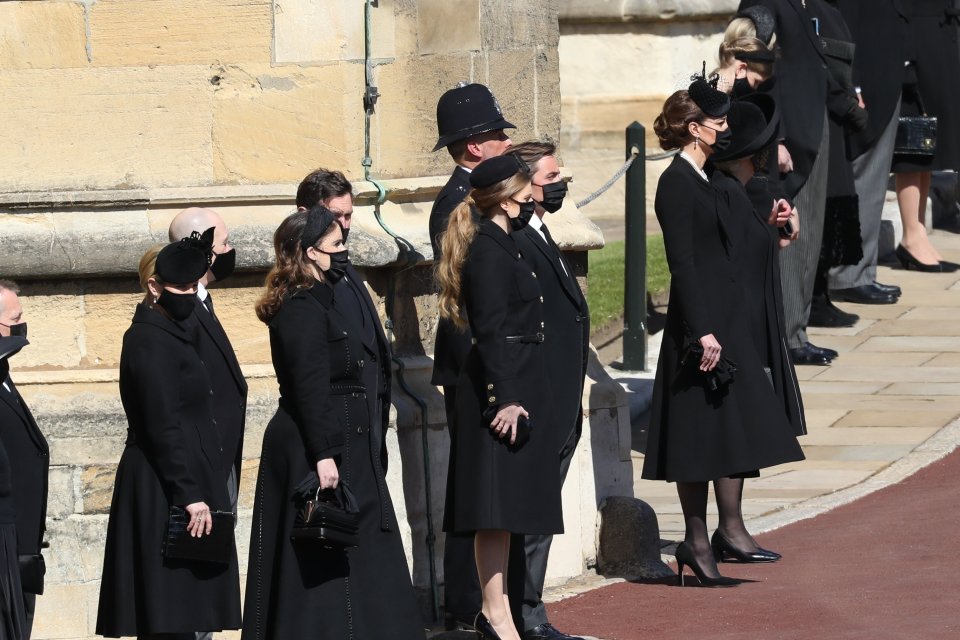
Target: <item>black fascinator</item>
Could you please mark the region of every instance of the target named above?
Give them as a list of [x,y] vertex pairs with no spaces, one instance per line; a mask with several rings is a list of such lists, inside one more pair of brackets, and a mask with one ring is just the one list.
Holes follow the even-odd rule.
[[730,99],[728,95],[716,88],[717,76],[708,81],[705,72],[705,61],[702,74],[691,76],[693,81],[688,89],[689,96],[699,108],[709,117],[720,118],[726,115],[730,107]]
[[302,250],[315,245],[320,238],[327,230],[330,226],[336,222],[336,216],[328,208],[321,204],[317,204],[307,212],[307,219],[300,242]]

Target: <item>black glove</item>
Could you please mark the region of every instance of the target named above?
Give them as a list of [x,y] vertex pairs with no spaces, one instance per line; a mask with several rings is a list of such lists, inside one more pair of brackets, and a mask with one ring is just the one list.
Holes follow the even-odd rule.
[[857,104],[853,104],[842,120],[844,127],[853,132],[861,132],[867,127],[868,121],[868,112]]

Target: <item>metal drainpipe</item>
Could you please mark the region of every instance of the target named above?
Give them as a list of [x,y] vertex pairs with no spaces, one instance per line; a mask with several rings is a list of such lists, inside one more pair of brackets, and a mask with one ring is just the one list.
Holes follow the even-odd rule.
[[[365,0],[364,26],[365,30],[365,90],[363,99],[365,114],[364,137],[364,156],[362,162],[365,180],[373,184],[379,192],[374,207],[375,218],[382,229],[394,239],[398,246],[403,267],[389,276],[385,301],[386,320],[385,325],[389,341],[393,341],[394,333],[393,315],[396,295],[396,280],[399,275],[417,266],[420,262],[411,242],[394,232],[384,221],[381,214],[381,206],[386,200],[388,191],[384,186],[369,175],[372,162],[370,151],[370,121],[380,94],[373,82],[372,43],[372,5],[375,0]],[[426,402],[412,390],[405,380],[405,363],[394,354],[391,359],[397,366],[397,380],[400,387],[419,407],[421,418],[421,441],[423,460],[425,494],[426,540],[429,568],[431,600],[434,622],[440,619],[439,590],[436,575],[436,537],[433,520],[431,478],[428,432],[428,410]]]

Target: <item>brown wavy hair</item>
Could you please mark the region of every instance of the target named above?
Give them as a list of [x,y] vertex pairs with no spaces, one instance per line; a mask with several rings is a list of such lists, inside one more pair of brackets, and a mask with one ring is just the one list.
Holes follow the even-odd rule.
[[519,171],[511,177],[482,189],[474,189],[467,197],[451,214],[440,241],[442,257],[435,267],[435,277],[440,286],[439,305],[441,317],[451,320],[456,326],[462,329],[467,327],[460,300],[462,288],[462,270],[470,247],[476,235],[478,227],[473,218],[471,208],[476,207],[484,217],[492,217],[500,203],[511,198],[531,183],[530,173]]
[[691,122],[703,122],[707,116],[697,105],[689,95],[687,89],[677,91],[667,98],[660,113],[654,121],[654,131],[658,138],[661,148],[667,151],[681,148],[692,139],[688,126]]
[[[275,263],[265,278],[265,290],[255,305],[256,316],[264,323],[269,323],[279,311],[288,292],[301,288],[311,288],[317,280],[306,254],[306,250],[300,246],[307,219],[308,211],[297,211],[282,221],[274,235]],[[321,238],[327,235],[335,222],[322,233]],[[323,274],[318,272],[321,280]]]

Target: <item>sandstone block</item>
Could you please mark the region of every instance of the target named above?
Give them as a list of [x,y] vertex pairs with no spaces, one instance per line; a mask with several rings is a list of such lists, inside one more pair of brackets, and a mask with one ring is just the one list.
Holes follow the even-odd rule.
[[65,282],[48,287],[42,293],[33,291],[29,297],[23,296],[22,303],[24,310],[24,320],[29,323],[30,344],[17,357],[16,366],[77,366],[81,360],[82,340],[82,321],[84,313],[82,306],[82,298],[77,296],[74,284]]
[[82,505],[81,512],[88,515],[109,513],[114,488],[116,472],[116,465],[92,465],[81,470],[81,497]]
[[0,69],[81,67],[87,65],[86,42],[84,22],[84,8],[80,3],[66,2],[0,2]]
[[87,366],[102,366],[118,367],[121,351],[123,334],[129,326],[137,305],[143,298],[136,276],[132,275],[123,282],[122,289],[119,282],[114,282],[120,290],[109,293],[105,291],[87,291],[83,297],[85,313],[83,321],[84,343],[83,364]]
[[514,143],[539,137],[537,123],[538,82],[537,73],[537,49],[531,45],[511,50],[485,52],[480,81],[488,85],[496,96],[507,120],[518,127],[507,131]]
[[254,67],[231,67],[220,74],[220,85],[215,97],[213,131],[215,172],[218,181],[224,183],[255,182],[280,182],[297,183],[309,172],[319,166],[343,168],[359,167],[363,141],[363,113],[360,101],[363,94],[362,65],[336,65],[303,68],[258,66]]
[[673,0],[666,2],[659,0],[560,0],[559,7],[560,19],[564,21],[604,22],[651,21],[674,19],[680,19],[710,15],[731,15],[737,10],[738,0]]
[[522,46],[533,46],[556,47],[559,36],[557,25],[558,16],[556,3],[546,0],[537,0],[519,3],[508,0],[488,0],[481,3],[482,47],[484,51],[510,50]]
[[16,131],[16,142],[8,137],[0,147],[0,191],[39,191],[61,189],[105,189],[144,186],[161,186],[207,184],[212,178],[210,97],[214,89],[209,80],[214,73],[207,67],[176,66],[151,68],[13,70],[0,74],[0,91],[5,97],[0,103],[0,118],[8,131]]
[[102,574],[103,552],[106,535],[108,519],[106,515],[89,516],[83,515],[74,515],[62,520],[49,520],[46,538],[50,543],[50,548],[44,551],[44,555],[47,567],[47,584],[60,585],[98,581]]
[[273,14],[271,0],[233,0],[226,2],[215,0],[155,0],[148,2],[133,0],[100,0],[90,6],[90,25],[92,60],[94,65],[122,67],[157,65],[176,65],[254,62],[270,62]]
[[[365,46],[364,15],[364,3],[345,1],[319,2],[312,0],[277,0],[274,4],[274,29],[273,42],[275,63],[310,63],[363,59]],[[372,9],[372,58],[394,58],[394,0],[380,0]]]
[[599,509],[601,520],[597,571],[603,575],[614,576],[653,578],[667,577],[675,574],[660,560],[660,535],[656,514],[648,504],[636,498],[621,496],[612,496],[603,500]]
[[48,568],[48,577],[44,593],[37,601],[32,638],[47,640],[48,639],[86,638],[93,634],[96,618],[90,618],[89,600],[91,592],[96,592],[96,586],[84,584],[51,584]]
[[47,514],[48,518],[64,518],[76,512],[77,508],[77,499],[75,487],[75,471],[72,467],[60,466],[51,466],[48,476],[48,491]]
[[419,54],[450,53],[460,51],[477,51],[481,49],[480,0],[420,0],[418,8],[418,20]]

